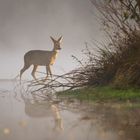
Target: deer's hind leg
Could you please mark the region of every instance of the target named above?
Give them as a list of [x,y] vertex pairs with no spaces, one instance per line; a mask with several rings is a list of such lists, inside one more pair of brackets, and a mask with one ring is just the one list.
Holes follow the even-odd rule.
[[29,65],[24,64],[24,66],[20,71],[20,81],[22,76],[22,75],[25,71],[26,70],[31,66]]
[[38,79],[35,77],[35,73],[38,66],[39,65],[34,65],[33,69],[31,74],[36,81]]

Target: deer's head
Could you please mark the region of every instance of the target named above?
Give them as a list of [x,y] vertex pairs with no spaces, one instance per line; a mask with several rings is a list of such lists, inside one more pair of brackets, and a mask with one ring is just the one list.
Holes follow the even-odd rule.
[[60,47],[63,37],[62,36],[57,40],[52,37],[50,37],[54,44],[54,50],[61,50],[61,47]]

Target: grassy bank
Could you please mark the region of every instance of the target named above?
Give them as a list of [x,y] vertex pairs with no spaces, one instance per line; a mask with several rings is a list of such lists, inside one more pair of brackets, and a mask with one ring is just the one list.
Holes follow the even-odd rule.
[[96,88],[90,87],[91,88],[86,88],[69,91],[66,91],[58,93],[59,96],[62,97],[74,98],[82,100],[97,101],[130,101],[135,102],[136,100],[136,102],[140,101],[140,89],[136,89],[132,88],[124,90],[120,89],[116,89],[109,87],[94,87]]

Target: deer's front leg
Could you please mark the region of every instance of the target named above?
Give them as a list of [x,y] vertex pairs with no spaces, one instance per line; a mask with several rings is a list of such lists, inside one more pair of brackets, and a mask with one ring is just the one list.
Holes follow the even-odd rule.
[[45,79],[47,80],[48,76],[50,75],[52,78],[52,73],[50,67],[51,66],[46,66],[46,71],[47,75]]
[[47,74],[45,79],[47,80],[49,73],[48,66],[46,66],[46,74]]
[[49,73],[51,78],[52,78],[52,74],[50,65],[49,64],[48,69]]
[[38,66],[36,65],[34,65],[32,72],[33,73],[31,73],[34,79],[37,80],[36,76],[35,78],[35,73]]

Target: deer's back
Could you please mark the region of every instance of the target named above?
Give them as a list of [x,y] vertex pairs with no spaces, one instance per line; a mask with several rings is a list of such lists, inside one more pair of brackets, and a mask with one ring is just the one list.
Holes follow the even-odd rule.
[[28,52],[24,55],[24,58],[25,64],[32,65],[30,64],[37,65],[49,65],[51,62],[51,58],[53,54],[53,52],[51,51],[37,50],[32,50]]

